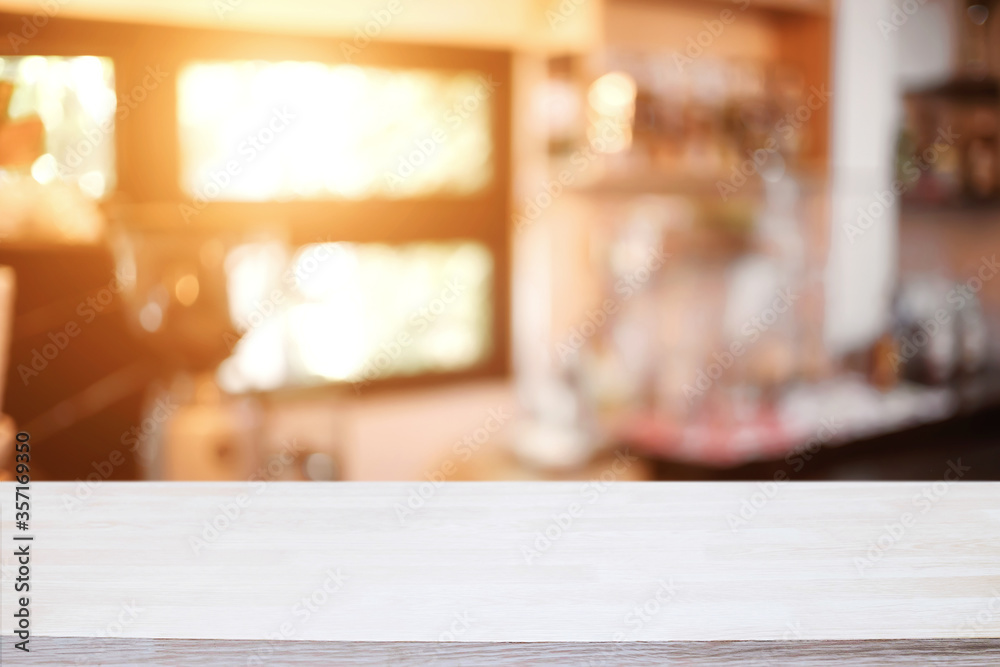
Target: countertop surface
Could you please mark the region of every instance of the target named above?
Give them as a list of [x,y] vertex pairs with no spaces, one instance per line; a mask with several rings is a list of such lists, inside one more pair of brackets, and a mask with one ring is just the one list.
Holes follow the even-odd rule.
[[[14,545],[30,544],[31,632],[39,652],[59,641],[111,646],[106,638],[152,641],[204,639],[244,641],[250,653],[323,642],[598,642],[614,647],[621,642],[764,641],[805,647],[819,640],[979,640],[1000,638],[1000,483],[954,482],[960,462],[944,468],[941,481],[913,483],[613,483],[632,463],[623,455],[596,481],[552,483],[96,483],[33,483],[29,529],[14,529],[14,484],[2,483],[2,647],[4,660],[13,659]],[[962,645],[984,647],[996,659],[997,641]]]

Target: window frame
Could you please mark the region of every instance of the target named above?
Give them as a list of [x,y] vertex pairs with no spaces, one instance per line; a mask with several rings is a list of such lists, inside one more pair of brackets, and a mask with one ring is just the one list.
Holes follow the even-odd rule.
[[[512,55],[508,52],[416,44],[401,44],[374,40],[365,48],[346,56],[343,44],[354,46],[351,36],[281,33],[114,22],[52,16],[27,43],[12,44],[8,39],[0,40],[0,57],[95,55],[113,59],[119,108],[137,86],[141,88],[151,66],[169,75],[121,120],[116,114],[116,186],[101,206],[111,221],[129,230],[188,235],[194,252],[206,235],[252,234],[258,231],[279,232],[292,248],[326,240],[397,245],[429,241],[476,241],[487,247],[493,259],[491,348],[485,360],[463,371],[389,377],[370,382],[371,389],[407,387],[470,379],[508,377],[510,370],[510,231]],[[467,195],[355,200],[329,199],[261,202],[211,201],[188,223],[183,218],[180,205],[193,203],[182,190],[177,114],[177,75],[185,62],[213,60],[293,60],[392,68],[479,72],[499,83],[491,96],[492,180],[480,191]],[[0,34],[20,34],[29,15],[0,12]]]

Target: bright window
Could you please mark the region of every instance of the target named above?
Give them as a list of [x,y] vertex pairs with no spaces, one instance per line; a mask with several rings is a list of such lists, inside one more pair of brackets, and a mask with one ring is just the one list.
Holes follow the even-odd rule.
[[477,73],[390,69],[304,62],[239,61],[235,62],[201,62],[185,65],[178,76],[178,119],[180,134],[182,188],[195,200],[248,201],[337,198],[360,199],[472,194],[486,186],[493,176],[489,79]]
[[115,113],[117,105],[113,64],[110,59],[91,56],[64,57],[36,56],[0,58],[0,79],[12,83],[13,88],[7,111],[12,121],[34,116],[39,117],[44,125],[44,151],[31,166],[32,176],[42,184],[57,179],[76,185],[89,197],[99,199],[112,190],[115,184]]
[[392,246],[380,244],[328,243],[303,246],[290,259],[280,244],[251,244],[234,249],[227,260],[231,318],[243,336],[220,371],[220,381],[228,390],[271,389],[284,385],[300,385],[323,380],[364,384],[393,377],[465,370],[484,360],[492,350],[492,258],[487,248],[475,242],[427,242]]

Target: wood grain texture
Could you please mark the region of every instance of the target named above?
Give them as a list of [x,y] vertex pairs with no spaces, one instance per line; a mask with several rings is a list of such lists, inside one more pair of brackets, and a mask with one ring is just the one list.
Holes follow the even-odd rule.
[[379,667],[386,665],[482,665],[490,667],[540,665],[575,667],[683,665],[794,665],[805,667],[849,664],[860,667],[880,667],[886,665],[946,665],[962,667],[994,666],[1000,663],[1000,640],[888,640],[842,641],[639,642],[619,644],[585,643],[353,642],[191,640],[46,638],[39,639],[31,665],[99,664],[104,665],[168,665],[197,664],[202,667],[265,664],[270,665],[349,665]]
[[[765,490],[755,483],[454,483],[441,486],[391,483],[100,483],[82,500],[74,483],[32,484],[32,636],[250,640],[530,642],[651,642],[765,640],[769,641],[980,638],[1000,638],[1000,483],[784,483]],[[2,484],[2,614],[5,660],[9,655],[14,578],[12,484]],[[402,521],[397,511],[423,491],[430,495]],[[221,528],[213,539],[203,531],[213,521]],[[750,518],[732,529],[741,511]]]

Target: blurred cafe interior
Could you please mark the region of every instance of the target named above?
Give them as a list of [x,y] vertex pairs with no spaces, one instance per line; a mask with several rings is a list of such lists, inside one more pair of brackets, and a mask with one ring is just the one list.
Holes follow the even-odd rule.
[[5,373],[0,468],[10,478],[15,431],[31,433],[34,480],[103,480],[780,480],[940,479],[952,464],[963,479],[1000,479],[1000,189],[1000,3],[990,0],[440,0],[6,0],[0,3],[0,354]]

